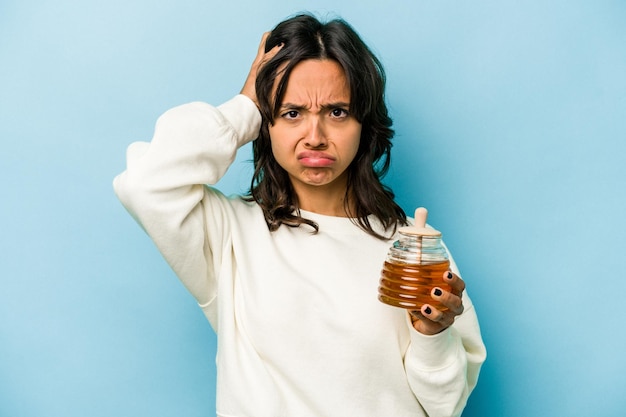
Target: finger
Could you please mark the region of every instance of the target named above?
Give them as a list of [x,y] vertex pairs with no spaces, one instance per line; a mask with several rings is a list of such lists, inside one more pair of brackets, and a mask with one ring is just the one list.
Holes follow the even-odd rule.
[[428,304],[424,304],[420,310],[420,311],[424,317],[431,321],[438,323],[443,319],[444,315],[441,311],[433,307]]
[[265,32],[262,36],[262,38],[257,51],[257,55],[255,61],[256,66],[260,66],[268,61],[275,56],[278,52],[283,46],[282,42],[276,45],[270,50],[266,51],[266,47],[267,41],[272,32]]
[[431,297],[436,301],[447,307],[450,312],[455,315],[460,315],[464,310],[463,302],[461,297],[451,292],[446,291],[439,287],[436,287],[431,290]]
[[264,60],[265,54],[265,47],[267,40],[271,33],[272,32],[265,32],[262,36],[261,40],[257,49],[257,53],[252,66],[254,67],[258,67]]
[[262,63],[266,63],[276,56],[281,49],[282,49],[284,45],[285,44],[281,43],[274,47],[264,55]]
[[259,105],[256,93],[255,85],[258,72],[267,62],[275,56],[282,47],[282,44],[276,46],[266,54],[265,51],[265,46],[271,32],[265,32],[263,35],[257,51],[257,55],[254,60],[249,71],[247,79],[245,81],[240,93],[249,97],[258,107]]
[[452,272],[453,271],[447,270],[449,271],[444,272],[443,277],[444,282],[451,286],[451,292],[460,297],[465,289],[465,283],[459,276]]
[[437,323],[443,320],[443,313],[439,310],[435,308],[428,304],[424,304],[420,310],[415,310],[409,311],[412,319],[417,320],[425,320]]
[[439,332],[447,328],[453,324],[456,316],[450,312],[444,312],[430,305],[426,304],[422,307],[421,312],[426,322],[430,321],[436,324],[439,328]]
[[424,305],[421,310],[410,312],[413,326],[420,333],[427,335],[433,335],[439,333],[447,328],[454,321],[446,318],[446,315],[428,305]]
[[257,54],[257,60],[261,60],[265,53],[265,47],[267,40],[272,32],[267,32],[263,33],[262,38],[258,47]]
[[265,65],[272,59],[276,56],[277,53],[281,50],[284,45],[283,43],[276,45],[269,51],[265,52],[265,44],[270,33],[271,32],[266,32],[263,36],[261,43],[258,50],[257,55],[253,63],[251,70],[255,75]]
[[409,310],[410,317],[411,315],[412,322],[415,322],[417,320],[421,320],[424,318],[420,311],[418,310],[411,310],[410,312]]

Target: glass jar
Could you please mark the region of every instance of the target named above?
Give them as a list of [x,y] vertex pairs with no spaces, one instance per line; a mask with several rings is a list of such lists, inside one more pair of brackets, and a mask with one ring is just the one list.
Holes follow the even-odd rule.
[[447,251],[443,245],[441,232],[426,226],[427,211],[423,208],[418,208],[415,213],[415,226],[404,227],[399,229],[399,237],[390,248],[381,273],[378,298],[382,302],[393,306],[413,310],[420,310],[423,304],[428,304],[444,312],[447,308],[432,298],[431,293],[434,286],[450,292],[451,288],[443,279],[444,273],[449,270],[450,265]]

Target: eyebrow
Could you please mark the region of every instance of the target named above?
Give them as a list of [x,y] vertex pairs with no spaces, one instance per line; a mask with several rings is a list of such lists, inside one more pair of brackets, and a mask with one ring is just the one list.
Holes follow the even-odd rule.
[[[322,111],[339,108],[349,108],[350,104],[346,102],[334,102],[330,103],[322,104],[321,109]],[[299,104],[291,103],[284,103],[280,105],[280,110],[291,109],[300,111],[303,110],[308,110],[307,106]]]

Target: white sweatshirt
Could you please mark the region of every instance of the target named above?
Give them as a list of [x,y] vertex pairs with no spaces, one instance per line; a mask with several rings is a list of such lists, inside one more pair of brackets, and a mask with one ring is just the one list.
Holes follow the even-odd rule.
[[[114,179],[114,188],[122,203],[147,232],[180,279],[196,299],[217,334],[217,415],[223,417],[379,417],[460,416],[486,355],[475,312],[469,298],[464,294],[465,311],[452,327],[435,336],[425,336],[414,330],[405,310],[388,306],[376,300],[380,271],[391,242],[373,238],[346,218],[326,216],[304,211],[302,215],[319,223],[319,234],[312,234],[309,226],[294,228],[283,226],[273,233],[268,230],[261,208],[236,196],[229,198],[204,184],[216,184],[232,162],[238,148],[258,136],[261,118],[256,106],[242,94],[216,108],[204,103],[193,103],[173,108],[159,118],[152,141],[132,143],[127,152],[127,170]],[[379,222],[374,217],[369,220],[380,228]]]

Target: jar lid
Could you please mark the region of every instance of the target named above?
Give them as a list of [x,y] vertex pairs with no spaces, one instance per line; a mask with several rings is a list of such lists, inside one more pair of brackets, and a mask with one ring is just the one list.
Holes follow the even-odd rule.
[[423,207],[420,207],[415,210],[414,221],[414,226],[406,226],[399,229],[399,232],[405,234],[423,236],[441,236],[441,232],[432,228],[426,226],[426,221],[428,213],[427,209]]

